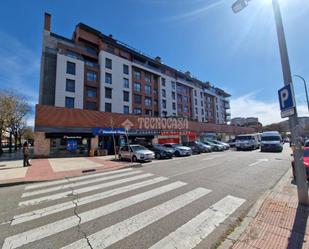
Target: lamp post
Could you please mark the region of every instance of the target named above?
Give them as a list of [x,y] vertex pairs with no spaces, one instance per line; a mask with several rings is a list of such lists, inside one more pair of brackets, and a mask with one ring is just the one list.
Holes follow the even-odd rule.
[[[289,117],[289,124],[292,136],[292,140],[295,145],[295,150],[293,154],[294,158],[296,178],[298,197],[299,203],[305,205],[309,205],[308,190],[308,186],[306,180],[306,174],[302,158],[301,141],[299,134],[299,129],[297,111],[295,107],[294,115]],[[292,84],[292,79],[289,61],[286,43],[284,31],[281,14],[280,8],[278,0],[272,0],[274,14],[276,25],[277,34],[279,46],[282,68],[284,83],[285,86],[291,84]],[[251,0],[237,0],[232,6],[233,13],[237,13],[245,8]]]
[[294,77],[300,78],[303,82],[304,84],[306,96],[307,104],[308,112],[309,110],[309,103],[308,94],[306,82],[304,78],[302,76],[298,75],[294,75]]

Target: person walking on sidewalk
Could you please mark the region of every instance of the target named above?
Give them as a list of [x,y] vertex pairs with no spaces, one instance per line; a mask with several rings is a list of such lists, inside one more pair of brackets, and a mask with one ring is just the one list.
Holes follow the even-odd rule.
[[25,141],[23,145],[23,151],[22,149],[23,155],[23,167],[30,166],[32,165],[29,162],[29,146],[27,141]]

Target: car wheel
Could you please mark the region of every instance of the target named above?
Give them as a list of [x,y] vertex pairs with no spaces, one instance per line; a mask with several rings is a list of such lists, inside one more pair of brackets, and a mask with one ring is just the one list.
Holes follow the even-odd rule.
[[135,156],[133,156],[132,159],[133,162],[137,162],[137,157]]
[[160,159],[161,157],[160,153],[157,153],[156,155],[156,159]]
[[176,157],[179,157],[180,156],[180,152],[178,151],[176,151],[175,154]]

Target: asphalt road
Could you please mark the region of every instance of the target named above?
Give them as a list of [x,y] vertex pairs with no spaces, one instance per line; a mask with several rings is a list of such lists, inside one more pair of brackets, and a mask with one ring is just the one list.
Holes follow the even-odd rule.
[[290,147],[285,147],[283,153],[262,153],[257,150],[245,152],[230,151],[204,154],[189,157],[155,161],[143,164],[141,168],[127,169],[104,173],[97,173],[93,175],[40,184],[22,185],[0,189],[0,245],[3,249],[12,248],[119,248],[204,248],[212,248],[233,225],[237,224],[238,218],[244,215],[263,193],[274,186],[290,167],[291,154]]

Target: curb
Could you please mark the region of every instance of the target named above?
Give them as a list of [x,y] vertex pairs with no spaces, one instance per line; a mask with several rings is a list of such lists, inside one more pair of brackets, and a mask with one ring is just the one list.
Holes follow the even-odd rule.
[[[26,184],[36,183],[52,181],[63,179],[67,178],[66,177],[65,175],[64,177],[60,177],[56,179],[38,180],[28,180],[30,181],[24,180],[16,181],[0,183],[0,188],[5,187],[9,187],[21,185]],[[129,163],[129,164],[123,167],[114,169],[110,169],[102,170],[103,171],[114,171],[126,168],[139,168],[143,166],[142,163]],[[97,173],[99,171],[93,171],[89,172],[81,172],[81,175],[71,176],[68,178],[72,178],[80,176],[86,173],[93,174]]]
[[240,236],[244,233],[246,229],[249,225],[254,219],[257,215],[261,207],[265,200],[270,194],[272,192],[277,192],[290,180],[291,174],[290,167],[285,174],[284,172],[284,174],[272,188],[268,190],[260,196],[258,200],[254,203],[247,214],[243,219],[243,220],[240,225],[235,228],[235,230],[224,239],[218,248],[219,249],[230,249],[236,243]]

